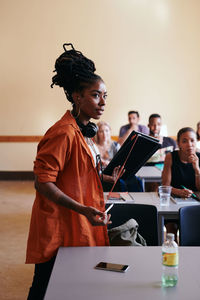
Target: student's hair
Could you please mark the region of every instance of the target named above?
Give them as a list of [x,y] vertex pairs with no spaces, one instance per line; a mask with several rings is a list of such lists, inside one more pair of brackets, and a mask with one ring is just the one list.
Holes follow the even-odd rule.
[[137,111],[129,111],[128,113],[128,117],[130,114],[136,114],[139,119],[139,112]]
[[[55,63],[55,69],[56,75],[52,77],[52,82],[51,87],[53,88],[54,85],[57,85],[63,88],[67,98],[73,104],[73,98],[72,96],[73,92],[82,92],[86,88],[90,87],[93,84],[99,80],[103,81],[100,76],[94,73],[96,70],[94,62],[86,57],[79,51],[75,50],[72,44],[68,43],[63,45],[65,52],[61,54],[58,58]],[[71,46],[71,49],[69,50],[66,49],[66,46]]]
[[194,132],[192,133],[196,134],[194,130],[195,129],[193,129],[190,127],[186,127],[182,128],[178,131],[177,136],[177,142],[179,142],[182,134],[184,134],[186,132]]
[[200,140],[200,134],[198,132],[198,127],[200,126],[200,122],[198,122],[197,125],[197,131],[196,132],[197,140]]
[[156,118],[160,118],[161,120],[161,116],[159,114],[156,113],[152,114],[149,116],[149,123],[151,119]]

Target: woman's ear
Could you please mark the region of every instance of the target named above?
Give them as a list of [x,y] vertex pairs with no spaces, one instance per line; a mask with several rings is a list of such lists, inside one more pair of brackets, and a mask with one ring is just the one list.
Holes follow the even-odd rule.
[[80,106],[80,93],[76,92],[75,92],[72,94],[73,100],[76,106]]

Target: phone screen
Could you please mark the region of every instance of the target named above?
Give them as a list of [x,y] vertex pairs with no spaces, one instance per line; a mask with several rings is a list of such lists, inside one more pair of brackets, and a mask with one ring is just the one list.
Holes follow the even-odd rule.
[[105,262],[101,262],[99,263],[94,267],[97,269],[106,270],[120,272],[126,272],[129,267],[129,265],[117,264]]

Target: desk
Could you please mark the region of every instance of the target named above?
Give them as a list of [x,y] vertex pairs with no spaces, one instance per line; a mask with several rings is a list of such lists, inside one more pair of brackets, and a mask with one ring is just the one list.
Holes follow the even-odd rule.
[[157,182],[161,183],[162,181],[162,171],[156,167],[154,166],[144,166],[136,173],[136,177],[137,176],[142,180],[143,186],[144,191],[145,189],[145,182]]
[[[180,207],[187,206],[196,205],[200,205],[200,202],[196,201],[194,203],[190,203],[176,204],[171,201],[170,200],[170,205],[167,207],[160,206],[158,194],[155,192],[141,192],[139,193],[128,193],[132,196],[131,197],[129,201],[114,201],[110,200],[106,202],[111,203],[119,203],[123,204],[126,203],[147,204],[156,206],[158,211],[158,225],[159,241],[159,245],[162,245],[164,236],[163,228],[164,226],[164,220],[173,219],[178,219],[179,217],[179,211]],[[106,197],[108,193],[104,193],[104,197],[106,201]],[[111,216],[112,214],[112,209],[111,211]]]
[[[68,299],[73,300],[130,300],[136,299],[141,300],[151,299],[156,300],[168,299],[173,300],[195,300],[199,299],[200,291],[200,279],[199,275],[200,265],[199,257],[200,247],[180,247],[179,254],[180,259],[179,268],[179,279],[176,287],[170,288],[165,288],[161,287],[161,276],[162,272],[161,259],[161,247],[77,247],[71,248],[60,248],[55,263],[46,294],[45,300],[64,300]],[[125,273],[120,273],[93,269],[99,261],[105,261],[130,265],[129,270]]]

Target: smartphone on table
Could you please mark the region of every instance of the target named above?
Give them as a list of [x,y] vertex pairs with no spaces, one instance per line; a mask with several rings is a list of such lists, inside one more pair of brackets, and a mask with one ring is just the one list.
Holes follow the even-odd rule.
[[99,262],[95,267],[95,269],[98,269],[110,271],[123,272],[123,273],[127,271],[129,267],[129,265],[118,264],[106,262]]

